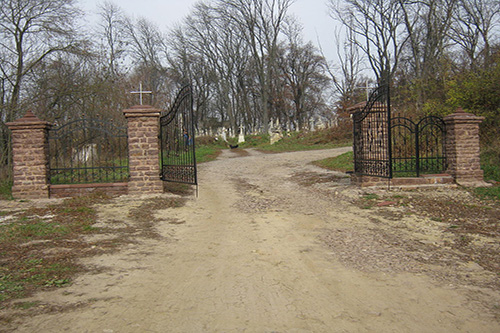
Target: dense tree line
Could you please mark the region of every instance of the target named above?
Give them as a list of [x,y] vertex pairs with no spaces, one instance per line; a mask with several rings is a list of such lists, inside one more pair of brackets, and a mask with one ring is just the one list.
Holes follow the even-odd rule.
[[[340,21],[349,32],[347,43],[354,45],[364,58],[379,83],[388,79],[393,87],[394,103],[399,105],[400,111],[412,114],[447,113],[456,107],[461,106],[477,113],[488,113],[488,119],[499,112],[500,105],[498,101],[500,79],[498,72],[500,57],[499,29],[500,19],[500,0],[347,0],[341,1],[329,0],[332,17]],[[483,93],[478,90],[474,103],[468,95],[474,94],[470,89],[484,89]],[[479,83],[478,78],[483,78],[483,88],[476,86],[475,82]],[[479,103],[478,99],[484,99],[484,103]]]
[[498,130],[500,103],[500,46],[499,39],[500,1],[493,0],[325,0],[333,19],[343,24],[343,30],[335,35],[332,22],[332,41],[337,47],[338,59],[329,63],[312,43],[303,41],[300,23],[288,14],[294,0],[203,0],[197,3],[189,15],[171,31],[163,31],[146,19],[132,19],[111,1],[100,4],[98,22],[90,27],[82,23],[85,17],[75,0],[0,0],[0,169],[10,164],[10,137],[4,123],[18,119],[30,108],[42,119],[61,124],[82,117],[96,117],[121,122],[121,110],[137,102],[129,92],[138,88],[139,82],[154,92],[151,103],[160,108],[167,109],[179,87],[188,82],[193,84],[197,129],[201,131],[223,125],[236,133],[241,126],[247,131],[267,131],[271,121],[279,120],[281,125],[294,129],[308,128],[312,119],[348,118],[346,108],[366,98],[364,87],[368,81],[373,85],[389,82],[393,86],[395,110],[411,114],[445,114],[460,106],[486,117],[486,126],[492,131]]

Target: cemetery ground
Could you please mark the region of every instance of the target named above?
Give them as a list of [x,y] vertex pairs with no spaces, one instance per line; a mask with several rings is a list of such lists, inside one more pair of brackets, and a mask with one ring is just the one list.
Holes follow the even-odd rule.
[[311,162],[346,153],[349,147],[324,150],[268,154],[254,149],[222,150],[215,161],[199,165],[200,197],[194,198],[192,187],[172,186],[169,193],[155,196],[110,198],[99,194],[77,199],[28,201],[0,200],[0,331],[37,332],[240,332],[500,332],[500,205],[498,200],[485,199],[469,189],[448,187],[414,190],[361,189],[350,186],[346,174],[317,167]]

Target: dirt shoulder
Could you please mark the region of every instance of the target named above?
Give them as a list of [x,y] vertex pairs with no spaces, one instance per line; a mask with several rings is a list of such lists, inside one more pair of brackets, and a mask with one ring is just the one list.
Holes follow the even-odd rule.
[[244,154],[226,151],[215,161],[199,166],[200,196],[188,200],[184,206],[162,209],[160,200],[151,205],[152,198],[120,197],[95,206],[98,216],[97,227],[106,227],[110,232],[104,235],[89,235],[87,240],[111,242],[119,230],[129,230],[130,241],[120,246],[118,251],[82,258],[81,264],[90,269],[66,287],[38,294],[24,302],[38,302],[30,317],[18,313],[4,326],[6,331],[72,332],[226,332],[230,331],[269,332],[307,331],[322,332],[500,332],[499,314],[498,205],[481,202],[462,189],[448,189],[404,191],[367,191],[352,187],[345,175],[316,168],[309,162],[345,152],[347,147],[332,150],[276,154],[263,154],[250,149]]

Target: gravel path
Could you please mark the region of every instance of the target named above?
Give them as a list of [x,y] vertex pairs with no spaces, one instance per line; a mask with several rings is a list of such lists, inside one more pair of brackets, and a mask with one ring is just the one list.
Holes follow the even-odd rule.
[[[119,252],[85,260],[87,264],[101,268],[98,273],[81,276],[72,286],[54,292],[41,294],[43,298],[66,307],[66,311],[44,314],[23,320],[16,330],[20,332],[324,332],[500,332],[500,325],[488,307],[500,300],[499,291],[485,288],[442,283],[418,269],[407,269],[415,262],[399,258],[391,269],[390,252],[374,252],[366,234],[374,224],[370,213],[353,205],[351,199],[360,195],[360,190],[346,186],[342,176],[313,167],[308,162],[344,153],[348,148],[330,150],[276,154],[264,154],[251,150],[249,156],[241,157],[227,150],[215,161],[199,166],[200,187],[199,198],[190,200],[182,207],[156,211],[157,231],[162,237],[142,239]],[[144,198],[123,197],[99,208],[102,221],[128,221],[130,209],[137,207]],[[373,262],[375,254],[384,261],[382,270]],[[322,183],[324,177],[338,180],[334,184]],[[313,183],[304,186],[308,178]],[[315,178],[303,175],[322,175]]]

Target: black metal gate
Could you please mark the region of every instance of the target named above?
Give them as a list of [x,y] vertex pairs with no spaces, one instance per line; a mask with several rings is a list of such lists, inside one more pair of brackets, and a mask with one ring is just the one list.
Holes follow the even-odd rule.
[[53,129],[49,130],[49,180],[51,184],[107,183],[128,181],[129,176],[128,163],[128,151],[127,128],[116,126],[112,123],[98,119],[79,119]]
[[165,181],[176,182],[197,185],[197,170],[195,152],[195,146],[192,87],[189,84],[180,90],[170,110],[164,115],[160,119],[161,165],[161,179]]
[[394,175],[411,177],[414,176],[418,177],[422,174],[429,174],[440,173],[446,170],[445,141],[445,124],[442,118],[434,116],[428,116],[415,123],[410,119],[399,116],[391,119],[392,145],[392,161]]
[[354,153],[354,172],[358,175],[364,175],[388,178],[392,178],[392,164],[390,141],[391,143],[390,113],[389,87],[384,85],[379,87],[370,95],[369,100],[363,110],[353,114],[354,134],[354,143],[353,147]]

